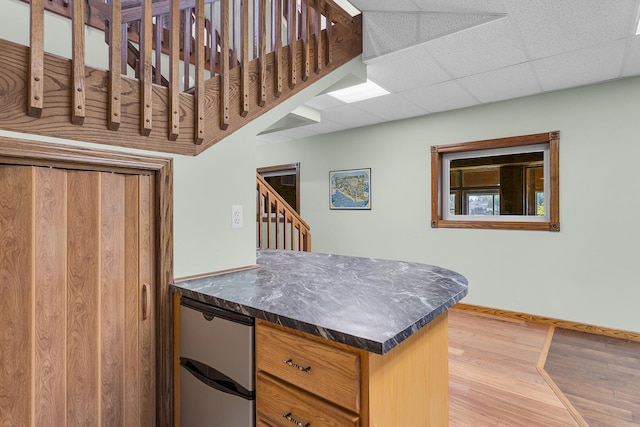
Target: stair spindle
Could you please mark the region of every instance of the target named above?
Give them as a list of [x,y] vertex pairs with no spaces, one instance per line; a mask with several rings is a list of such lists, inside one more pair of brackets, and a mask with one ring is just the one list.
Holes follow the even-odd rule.
[[71,123],[77,125],[82,125],[86,116],[85,95],[84,89],[85,85],[85,54],[84,17],[85,11],[84,4],[84,0],[73,0],[72,30],[73,47],[72,56],[72,83],[71,88],[73,92],[71,96],[72,100]]
[[38,118],[42,115],[44,95],[44,11],[44,5],[43,0],[32,0],[30,11],[30,61],[28,103],[28,115]]
[[222,42],[220,59],[221,67],[220,71],[221,75],[220,82],[221,80],[220,107],[220,129],[225,130],[229,127],[230,111],[229,113],[230,93],[229,58],[229,38],[230,34],[229,21],[229,14],[230,10],[229,5],[229,0],[220,0],[221,4],[221,32]]
[[289,2],[288,18],[289,42],[289,64],[290,72],[289,87],[294,88],[297,83],[297,11],[297,0],[288,0]]
[[203,142],[205,134],[205,125],[204,121],[205,111],[205,96],[204,73],[205,69],[204,54],[205,41],[204,26],[205,17],[204,8],[204,0],[196,0],[196,6],[195,10],[196,20],[195,60],[196,64],[195,70],[196,78],[195,109],[195,131],[196,129],[195,143],[199,145]]
[[181,18],[179,2],[172,0],[170,14],[171,25],[170,46],[170,93],[169,125],[168,136],[170,140],[175,141],[179,135],[179,122],[180,118],[179,113],[180,109],[179,90],[179,72],[180,50],[180,22]]
[[152,52],[153,48],[152,41],[152,33],[153,29],[152,20],[152,0],[142,0],[142,7],[143,15],[141,20],[140,37],[140,50],[141,98],[140,102],[141,110],[141,135],[146,136],[150,135],[152,128],[152,103],[153,91],[152,84],[153,80],[152,59]]
[[274,37],[275,45],[274,51],[275,53],[275,96],[278,97],[283,93],[283,73],[282,42],[282,35],[283,13],[283,6],[282,2],[286,0],[275,0],[277,7],[275,8],[276,16],[274,29],[275,39]]
[[115,131],[119,129],[121,122],[121,95],[122,81],[121,77],[122,63],[122,40],[121,1],[112,1],[110,5],[109,58],[110,68],[109,79],[109,98],[108,127],[110,130]]
[[[266,61],[266,41],[267,37],[266,32],[266,0],[260,0],[260,8],[258,16],[260,16],[259,23],[259,34],[258,41],[259,47],[258,51],[259,69],[259,91],[258,106],[263,107],[266,103],[267,96],[266,91],[267,72]],[[258,4],[258,0],[254,0],[257,4]]]
[[249,35],[248,0],[241,0],[242,13],[241,32],[242,47],[241,56],[241,92],[240,96],[241,102],[241,106],[240,115],[245,118],[249,112],[249,94],[250,90],[249,69],[250,58],[249,57]]

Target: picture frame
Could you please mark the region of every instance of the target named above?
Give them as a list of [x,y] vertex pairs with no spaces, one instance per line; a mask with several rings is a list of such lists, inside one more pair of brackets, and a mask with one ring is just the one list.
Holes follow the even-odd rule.
[[338,170],[329,172],[330,206],[331,210],[371,210],[371,168],[362,168],[358,169]]

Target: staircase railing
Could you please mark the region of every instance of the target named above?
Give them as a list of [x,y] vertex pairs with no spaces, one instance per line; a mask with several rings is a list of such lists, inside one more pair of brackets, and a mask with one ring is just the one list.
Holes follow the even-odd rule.
[[[27,113],[31,117],[40,118],[48,106],[44,51],[44,9],[70,17],[72,21],[72,60],[69,85],[72,93],[69,112],[73,125],[84,125],[86,117],[95,113],[96,88],[89,85],[100,79],[85,69],[84,25],[91,25],[103,30],[109,45],[109,72],[106,90],[106,126],[116,132],[125,121],[138,120],[139,135],[157,139],[158,126],[164,127],[166,140],[184,142],[186,136],[196,146],[206,141],[209,146],[228,135],[225,131],[239,128],[251,117],[256,117],[270,101],[274,107],[310,78],[317,80],[324,70],[328,71],[341,64],[361,53],[361,18],[352,17],[331,0],[22,0],[30,4],[31,42],[27,88],[29,92]],[[159,151],[189,153],[188,149],[175,149],[168,145]],[[138,89],[125,79],[132,74],[139,80]],[[56,114],[60,112],[60,103],[55,100]],[[139,107],[135,115],[131,109],[134,103]],[[166,91],[157,90],[159,86],[168,86]],[[135,148],[150,148],[141,143]]]
[[258,173],[256,177],[257,201],[257,244],[258,248],[284,249],[311,252],[311,240],[310,227],[300,216]]

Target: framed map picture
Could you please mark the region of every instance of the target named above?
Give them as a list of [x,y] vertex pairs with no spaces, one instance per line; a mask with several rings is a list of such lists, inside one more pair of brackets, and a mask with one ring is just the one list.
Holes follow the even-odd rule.
[[371,167],[364,169],[358,169],[335,171],[330,171],[329,175],[330,185],[330,209],[354,209],[367,210],[371,209]]

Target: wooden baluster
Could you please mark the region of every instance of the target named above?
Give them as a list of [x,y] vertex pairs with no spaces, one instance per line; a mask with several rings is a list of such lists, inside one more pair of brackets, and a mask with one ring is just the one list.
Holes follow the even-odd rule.
[[151,133],[152,125],[152,101],[153,93],[152,84],[153,80],[152,69],[152,33],[153,29],[152,20],[152,0],[142,0],[142,15],[140,33],[140,73],[141,95],[140,103],[141,107],[141,134],[147,136]]
[[180,109],[179,92],[179,73],[180,51],[180,24],[181,18],[179,2],[175,0],[171,2],[170,18],[171,22],[170,43],[170,98],[169,123],[168,136],[170,140],[175,141],[179,135],[179,122],[180,118],[179,113]]
[[190,83],[189,85],[190,77],[191,49],[191,39],[192,17],[191,8],[186,8],[183,13],[183,91],[186,91],[190,89]]
[[275,234],[276,240],[276,249],[280,249],[280,203],[277,198],[275,201],[276,206],[275,227],[273,231],[274,236]]
[[210,69],[211,77],[214,77],[216,74],[216,68],[218,53],[217,54],[218,45],[218,41],[215,24],[216,21],[215,16],[215,4],[213,1],[210,5],[210,34],[209,34],[211,46],[210,61]]
[[72,31],[73,44],[72,61],[72,101],[71,122],[76,125],[83,125],[86,112],[84,86],[85,88],[84,41],[84,16],[85,12],[84,4],[84,0],[73,0]]
[[124,76],[128,74],[128,41],[129,23],[125,23],[122,25],[121,38],[120,45],[121,43],[121,72]]
[[331,54],[332,42],[331,44],[332,22],[332,11],[331,7],[327,7],[326,16],[326,36],[325,51],[325,55],[326,65],[329,66],[332,61]]
[[44,7],[43,0],[31,0],[30,19],[30,58],[28,115],[39,118],[42,114],[43,107],[44,89],[43,85],[44,81]]
[[316,7],[315,12],[316,16],[315,27],[315,42],[316,64],[316,73],[318,73],[322,70],[323,66],[322,53],[322,20],[323,0],[316,0]]
[[289,30],[289,61],[290,75],[289,84],[290,88],[294,88],[297,83],[297,0],[289,0],[288,28]]
[[257,50],[259,59],[259,92],[258,105],[262,107],[266,104],[266,96],[267,98],[266,89],[267,72],[266,61],[266,37],[266,0],[255,0],[257,5],[259,1],[260,6],[260,10],[257,16],[260,16],[259,23],[258,41],[259,49]]
[[164,23],[164,15],[159,15],[155,17],[156,19],[154,36],[155,58],[155,66],[153,79],[156,84],[161,85],[162,83],[162,73],[161,69],[162,51],[162,43]]
[[264,208],[263,201],[263,197],[262,186],[261,182],[257,179],[257,198],[258,196],[257,205],[257,228],[258,240],[257,247],[262,248],[262,213]]
[[122,33],[121,12],[121,1],[112,1],[110,5],[109,60],[110,65],[109,68],[109,103],[108,126],[110,130],[115,131],[119,129],[121,121],[121,96],[122,54],[121,49],[122,43],[121,39]]
[[240,50],[239,46],[238,33],[239,24],[238,17],[237,3],[242,0],[231,0],[232,2],[231,12],[230,37],[230,49],[231,47],[230,56],[231,58],[229,63],[230,65],[230,70],[236,67],[238,63],[238,51]]
[[275,54],[275,80],[276,84],[275,91],[275,96],[278,97],[283,93],[283,68],[282,64],[283,60],[282,55],[282,34],[283,6],[282,2],[285,0],[273,0],[277,3],[276,12],[276,17],[274,30],[275,38],[275,46],[274,50]]
[[196,78],[195,109],[195,143],[199,145],[203,142],[205,134],[204,133],[205,125],[204,121],[205,107],[205,96],[204,73],[205,69],[204,54],[204,46],[205,42],[204,25],[205,18],[204,7],[204,0],[196,0],[196,26],[195,55],[196,68],[195,72]]
[[249,69],[250,60],[249,55],[249,37],[248,0],[241,0],[242,11],[241,36],[242,41],[241,64],[241,109],[240,113],[242,117],[246,117],[249,111],[249,94],[250,90]]
[[220,0],[221,4],[221,30],[222,44],[220,57],[221,67],[220,71],[221,75],[220,112],[220,128],[225,131],[229,125],[230,80],[229,71],[229,0]]
[[272,233],[271,228],[272,208],[271,193],[267,192],[267,218],[266,224],[267,228],[267,248],[272,248],[272,241],[271,237]]
[[302,8],[302,29],[303,51],[303,63],[302,80],[307,81],[309,77],[310,73],[310,52],[309,39],[310,19],[309,0],[302,0],[301,6]]
[[294,218],[291,214],[288,229],[289,229],[290,237],[290,248],[291,250],[295,250],[295,239]]

